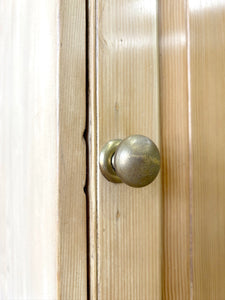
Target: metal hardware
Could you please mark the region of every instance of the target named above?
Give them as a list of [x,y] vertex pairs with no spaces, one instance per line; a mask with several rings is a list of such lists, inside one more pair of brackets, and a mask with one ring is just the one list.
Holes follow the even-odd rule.
[[102,173],[108,180],[112,182],[117,183],[123,182],[130,186],[135,187],[142,187],[147,185],[151,183],[157,176],[159,172],[160,168],[160,154],[158,149],[154,142],[148,138],[142,135],[132,135],[122,141],[121,139],[112,140],[105,144],[102,149],[100,153],[100,157],[99,161],[100,167]]

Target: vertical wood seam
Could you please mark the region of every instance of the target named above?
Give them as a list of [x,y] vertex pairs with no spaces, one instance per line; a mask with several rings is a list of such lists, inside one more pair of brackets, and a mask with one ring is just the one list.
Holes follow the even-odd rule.
[[[61,0],[58,1],[56,21],[57,27],[57,71],[56,87],[57,93],[56,91],[57,101],[57,112],[56,110],[57,118],[57,137],[56,135],[57,141],[57,173],[58,171],[57,178],[57,214],[59,217],[60,205],[60,196],[59,183],[60,159],[59,157],[60,153],[59,144],[60,146],[60,122],[59,124],[60,118],[60,41],[61,37],[60,30],[60,10]],[[61,261],[60,256],[61,252],[60,237],[61,239],[60,232],[60,218],[58,218],[57,221],[57,292],[56,290],[57,295],[57,299],[60,299],[61,292],[61,288],[60,275],[61,267],[60,263]]]
[[88,76],[88,126],[87,130],[89,154],[89,169],[88,180],[89,222],[89,254],[88,252],[89,260],[89,290],[89,299],[96,300],[98,292],[97,291],[97,186],[98,188],[97,179],[97,139],[97,123],[96,84],[96,0],[87,0],[87,24],[88,54],[88,64],[87,68]]
[[89,64],[89,60],[88,51],[89,47],[88,30],[89,19],[88,18],[88,0],[85,0],[85,12],[86,16],[85,21],[85,44],[86,50],[85,48],[86,62],[86,113],[86,117],[85,128],[83,136],[84,139],[86,144],[86,179],[84,187],[84,191],[86,195],[86,225],[87,231],[86,229],[87,243],[87,300],[91,299],[90,298],[90,279],[91,281],[90,274],[90,259],[89,254],[90,250],[89,235],[90,230],[89,215],[89,195],[88,191],[89,181],[89,169],[90,165],[89,156],[89,149],[88,134],[89,114],[90,114],[89,109],[89,100],[88,95],[89,97],[88,89],[89,91],[89,72],[88,68]]

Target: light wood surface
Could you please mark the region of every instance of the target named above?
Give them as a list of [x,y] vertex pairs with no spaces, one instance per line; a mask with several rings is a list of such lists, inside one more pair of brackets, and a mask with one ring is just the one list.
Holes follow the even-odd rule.
[[56,1],[17,0],[19,1],[3,1],[0,6],[1,23],[0,44],[1,63],[0,86],[0,137],[1,141],[0,154],[0,260],[0,300],[40,299],[87,299],[86,197],[83,190],[86,178],[86,148],[83,136],[85,128],[86,92],[86,69],[85,2],[80,0],[72,1],[61,1],[61,5]]
[[224,1],[193,1],[189,0],[189,53],[190,107],[190,114],[191,130],[190,134],[191,150],[191,161],[192,175],[191,179],[192,227],[192,233],[193,243],[192,247],[193,267],[193,300],[223,300],[225,293],[225,173],[225,162],[224,153],[225,131],[225,5]]
[[164,215],[164,262],[163,260],[164,270],[163,299],[180,300],[190,299],[190,232],[189,201],[190,197],[189,192],[189,141],[188,118],[188,100],[187,43],[187,24],[186,20],[187,12],[185,0],[165,0],[159,2],[159,28],[160,62],[160,93],[162,137],[162,167]]
[[[225,33],[225,5],[222,0],[187,0],[159,1],[159,51],[157,37],[157,0],[89,1],[88,8],[83,0],[46,1],[42,0],[10,0],[0,3],[0,60],[1,64],[0,85],[0,240],[0,300],[37,299],[90,299],[94,300],[121,299],[164,299],[223,300],[225,293],[225,163],[223,147],[225,139]],[[109,139],[126,137],[131,134],[143,134],[149,137],[160,147],[160,133],[162,141],[162,171],[154,183],[142,189],[135,189],[122,184],[109,183],[99,172],[98,157],[101,148]],[[88,75],[86,71],[86,8],[88,12]],[[86,82],[87,78],[89,91],[88,115],[86,120]],[[89,155],[86,161],[85,128]],[[86,183],[86,166],[88,166],[88,175]],[[85,196],[84,187],[89,189]],[[86,258],[89,250],[89,264]],[[158,72],[158,53],[160,68]]]
[[[122,138],[135,133],[143,134],[151,138],[160,146],[158,79],[157,17],[157,8],[156,1],[96,1],[96,50],[95,57],[96,73],[91,75],[96,77],[96,99],[95,106],[97,118],[96,130],[97,158],[101,147],[112,138]],[[162,245],[162,218],[161,195],[161,179],[160,175],[152,185],[141,189],[130,188],[124,184],[117,185],[108,182],[99,172],[97,167],[96,188],[97,186],[96,209],[92,211],[97,221],[97,263],[96,290],[98,299],[162,299],[162,274],[161,267]],[[92,299],[96,299],[94,293]],[[91,201],[96,201],[93,197]]]
[[87,251],[86,210],[86,196],[84,190],[86,183],[86,146],[84,137],[86,113],[86,24],[86,12],[85,1],[81,0],[61,0],[59,16],[60,44],[59,56],[60,60],[59,69],[59,169],[59,245],[60,249],[59,262],[60,266],[59,273],[59,298],[63,300],[78,299],[83,300],[87,299]]
[[35,0],[1,1],[0,8],[0,21],[1,25],[0,40],[0,63],[1,67],[0,78],[0,204],[0,300],[35,299],[57,299],[57,263],[58,227],[57,223],[58,206],[57,135],[57,103],[58,99],[57,84],[57,6],[55,1]]
[[97,105],[96,101],[97,97],[96,80],[96,14],[96,2],[94,0],[88,2],[87,17],[87,21],[88,38],[87,42],[88,50],[88,72],[87,76],[88,104],[88,109],[87,113],[88,123],[87,133],[88,141],[88,194],[88,236],[89,240],[88,255],[89,264],[88,266],[89,278],[88,287],[89,293],[88,295],[90,299],[98,299],[97,278],[97,230],[97,193],[98,195],[97,182],[98,159],[97,138],[98,140],[97,123],[98,116],[97,111]]
[[187,4],[183,1],[174,1],[174,3],[164,1],[160,2],[160,86],[162,137],[163,173],[164,221],[164,299],[194,299],[199,300],[224,299],[225,289],[225,208],[224,204],[225,182],[225,163],[223,151],[223,146],[225,138],[225,104],[224,100],[225,88],[225,64],[225,48],[224,29],[225,5],[220,1],[195,1],[189,0]]

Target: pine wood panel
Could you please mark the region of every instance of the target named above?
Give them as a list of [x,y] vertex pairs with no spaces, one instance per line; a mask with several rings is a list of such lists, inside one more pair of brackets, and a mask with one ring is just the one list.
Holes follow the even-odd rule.
[[1,31],[0,36],[0,59],[1,63],[0,84],[0,178],[0,265],[1,272],[0,281],[0,299],[8,300],[27,299],[57,299],[57,249],[58,239],[57,216],[58,212],[57,163],[57,100],[58,96],[57,87],[57,7],[55,1],[35,0],[1,1],[0,8]]
[[225,291],[225,187],[225,164],[224,153],[225,131],[225,34],[225,5],[223,1],[193,1],[189,0],[189,35],[190,87],[191,121],[191,155],[192,177],[191,195],[192,203],[192,228],[193,244],[192,248],[193,264],[193,299],[199,300],[224,299]]
[[17,0],[1,3],[1,21],[0,46],[1,62],[0,89],[0,136],[1,140],[0,155],[0,236],[0,266],[1,270],[0,283],[0,299],[8,300],[25,299],[87,299],[86,197],[83,190],[86,178],[86,149],[83,135],[85,128],[86,90],[85,67],[86,69],[85,5],[84,1],[61,1],[61,5],[56,1]]
[[[158,81],[157,15],[157,8],[156,1],[96,1],[96,54],[93,63],[96,67],[96,84],[96,100],[95,104],[97,119],[96,129],[97,161],[100,148],[109,140],[113,138],[124,138],[131,134],[139,133],[150,137],[160,146]],[[91,212],[95,214],[97,225],[97,260],[96,289],[98,299],[162,299],[162,274],[161,267],[162,245],[162,226],[161,179],[160,174],[154,183],[147,187],[140,189],[131,188],[123,184],[116,185],[108,182],[100,173],[98,167],[96,176],[97,197],[96,209]]]
[[59,192],[59,235],[60,241],[59,245],[60,249],[59,262],[59,289],[60,299],[64,300],[75,299],[87,299],[87,247],[86,216],[86,197],[84,189],[86,182],[86,147],[84,137],[86,109],[86,14],[85,1],[81,0],[61,0],[59,19],[60,43],[59,86]]
[[164,215],[164,270],[163,299],[176,299],[181,300],[190,299],[190,243],[189,190],[189,141],[188,118],[188,89],[187,54],[187,15],[186,2],[182,0],[165,0],[160,2],[159,18],[160,66],[160,90],[161,112],[162,136],[162,167]]

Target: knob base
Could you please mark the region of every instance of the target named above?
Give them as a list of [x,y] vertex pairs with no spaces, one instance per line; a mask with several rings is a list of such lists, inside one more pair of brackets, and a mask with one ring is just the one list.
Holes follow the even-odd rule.
[[112,160],[115,153],[118,147],[122,140],[120,139],[114,139],[105,144],[101,150],[99,159],[99,163],[101,171],[105,178],[109,181],[115,183],[120,183],[122,182],[120,178],[117,175],[113,166]]

